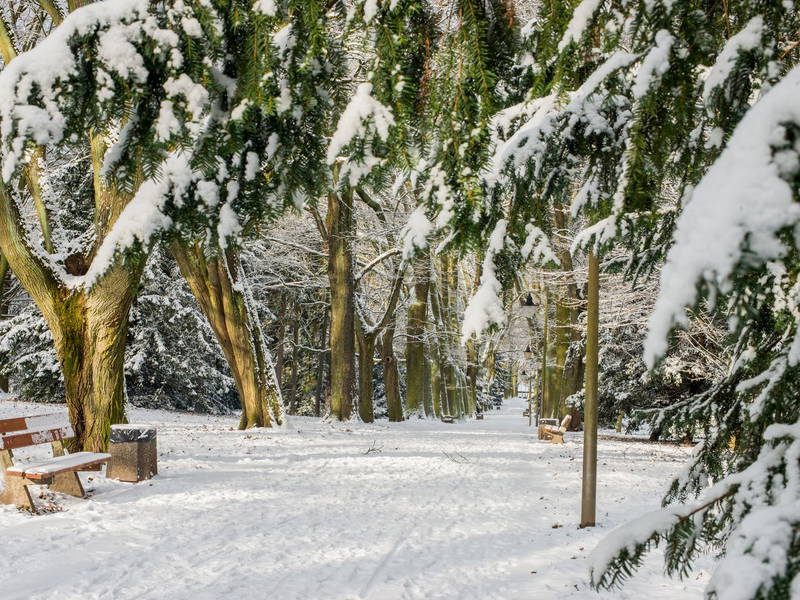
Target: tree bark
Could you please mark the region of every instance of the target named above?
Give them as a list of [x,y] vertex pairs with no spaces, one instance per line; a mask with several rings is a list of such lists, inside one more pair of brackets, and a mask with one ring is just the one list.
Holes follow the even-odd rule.
[[441,374],[440,363],[437,352],[437,356],[430,359],[431,386],[431,393],[432,415],[436,417],[441,417],[442,413],[442,400],[443,396],[442,388],[443,384]]
[[394,346],[395,324],[394,319],[388,328],[384,331],[381,343],[381,351],[382,365],[384,376],[384,383],[388,408],[388,417],[390,422],[400,422],[404,420],[403,411],[403,406],[399,384],[399,372],[397,366],[397,360],[394,351]]
[[406,401],[406,407],[409,415],[418,414],[429,404],[429,398],[431,391],[428,375],[428,366],[426,361],[424,337],[426,329],[428,297],[430,282],[430,259],[427,253],[417,257],[414,267],[413,301],[409,304],[406,331],[406,378],[407,382]]
[[[326,349],[319,354],[316,388],[315,411],[315,416],[319,417],[321,414],[321,410],[323,402],[323,396],[325,388],[325,369],[329,353]],[[328,319],[326,312],[321,329],[321,337],[319,347],[321,349],[326,348],[328,339]]]
[[[76,435],[69,443],[70,448],[97,451],[104,450],[107,445],[111,424],[124,422],[124,354],[130,307],[136,294],[146,258],[117,259],[91,289],[67,286],[37,254],[28,241],[20,216],[4,185],[0,182],[0,250],[18,279],[40,309],[51,332],[65,382],[65,393],[71,421]],[[96,229],[98,245],[130,197],[113,194],[105,188],[96,188],[95,193],[109,215],[102,227]],[[79,270],[70,274],[79,276],[85,273],[86,258],[80,256],[75,263]]]
[[202,246],[198,243],[191,244],[174,241],[170,247],[182,273],[213,330],[231,370],[242,403],[242,416],[239,425],[240,429],[254,427],[270,427],[283,422],[281,394],[270,353],[265,342],[260,323],[244,288],[243,273],[236,248],[221,249],[214,256],[206,257]]
[[[562,295],[556,301],[556,317],[557,327],[556,334],[558,375],[559,379],[558,387],[559,399],[559,418],[571,412],[566,405],[566,399],[580,390],[583,382],[583,359],[579,358],[572,360],[570,364],[565,363],[571,343],[580,340],[581,336],[578,326],[579,313],[577,284],[572,280],[562,287]],[[574,272],[572,256],[568,248],[562,248],[558,253],[562,271],[566,273]],[[558,229],[566,230],[569,226],[567,213],[559,210],[554,213],[555,224]],[[574,419],[570,424],[570,429],[580,426],[580,422]]]
[[466,352],[467,352],[466,383],[465,395],[466,403],[466,413],[471,415],[476,412],[478,397],[478,392],[477,388],[479,367],[478,362],[478,350],[477,343],[473,338],[467,341]]
[[[8,305],[5,298],[8,272],[9,272],[9,266],[7,261],[4,256],[0,255],[0,320],[4,320],[6,318],[8,310]],[[0,373],[0,391],[6,393],[10,391],[9,377],[4,373]]]
[[598,406],[599,302],[599,267],[598,258],[594,252],[590,250],[588,258],[588,297],[586,347],[584,431],[581,508],[580,527],[590,527],[595,525],[596,513],[597,446]]
[[362,421],[366,423],[371,423],[374,421],[373,394],[373,375],[375,344],[376,340],[374,335],[365,333],[359,327],[357,336],[358,348],[358,380],[359,384],[358,407],[359,416]]
[[542,343],[541,389],[540,414],[540,418],[552,418],[552,413],[550,388],[549,351],[549,339],[550,335],[549,328],[549,293],[547,287],[542,285],[542,293],[544,297],[543,303],[544,319]]
[[125,422],[124,403],[125,399],[124,360],[129,311],[135,297],[143,263],[134,269],[129,265],[114,267],[89,293],[76,293],[58,308],[59,319],[55,326],[51,325],[56,349],[62,368],[65,384],[66,400],[76,436],[69,444],[69,448],[98,452],[107,448],[111,424]]
[[352,189],[341,193],[332,190],[328,195],[328,209],[327,220],[329,260],[328,267],[331,294],[330,341],[331,414],[340,421],[350,420],[352,412],[352,397],[354,377],[355,342],[355,325],[354,286],[352,268],[352,253],[350,243],[353,219],[352,210]]
[[447,279],[447,258],[443,257],[442,275],[445,280],[441,285],[435,285],[432,281],[430,290],[431,310],[436,330],[436,346],[434,359],[437,363],[436,367],[441,383],[439,403],[441,415],[450,415],[454,417],[460,416],[460,411],[456,380],[456,372],[451,355],[450,343],[451,343],[450,325],[445,307],[448,301],[447,290],[448,286]]
[[276,347],[276,355],[275,364],[276,378],[279,388],[282,384],[285,352],[285,316],[287,311],[286,300],[286,296],[281,293],[281,299],[280,312],[278,316],[278,329]]
[[290,414],[297,414],[298,410],[298,392],[299,368],[299,325],[297,321],[294,321],[293,326],[292,370],[290,382],[290,392],[289,404]]

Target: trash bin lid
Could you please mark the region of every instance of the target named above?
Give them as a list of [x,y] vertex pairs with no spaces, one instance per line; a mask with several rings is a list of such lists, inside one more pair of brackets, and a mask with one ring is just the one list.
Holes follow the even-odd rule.
[[140,442],[147,442],[156,439],[156,427],[148,425],[124,424],[119,425],[112,425],[110,433],[110,443]]

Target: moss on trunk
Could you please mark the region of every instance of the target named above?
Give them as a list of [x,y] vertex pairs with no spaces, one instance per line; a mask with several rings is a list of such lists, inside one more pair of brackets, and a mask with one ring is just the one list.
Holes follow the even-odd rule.
[[330,338],[331,354],[330,360],[331,398],[331,414],[338,420],[349,420],[352,413],[352,395],[354,379],[355,342],[354,286],[352,268],[352,252],[350,244],[353,223],[352,206],[352,189],[341,193],[332,190],[328,195],[327,229],[328,233],[328,270],[331,298]]
[[405,351],[407,380],[406,407],[409,414],[425,412],[430,413],[424,409],[430,405],[430,396],[431,392],[430,381],[425,353],[425,344],[424,339],[426,330],[428,297],[430,282],[430,259],[427,253],[417,256],[414,267],[413,299],[408,308],[407,314],[406,339],[406,347]]
[[254,427],[269,427],[282,422],[282,399],[270,353],[266,345],[259,321],[242,284],[242,271],[237,250],[231,247],[207,258],[201,245],[177,242],[172,242],[171,249],[182,273],[213,330],[229,365],[242,403],[242,415],[239,427],[243,429]]
[[381,342],[381,360],[384,376],[384,384],[386,393],[388,413],[389,422],[400,422],[404,420],[402,401],[399,383],[399,374],[396,357],[394,351],[394,346],[395,324],[393,319],[391,325],[384,331]]

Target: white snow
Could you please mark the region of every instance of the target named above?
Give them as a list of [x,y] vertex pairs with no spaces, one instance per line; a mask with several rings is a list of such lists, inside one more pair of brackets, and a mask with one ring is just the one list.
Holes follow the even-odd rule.
[[589,25],[596,12],[601,4],[601,0],[583,0],[575,9],[572,17],[559,43],[558,48],[559,52],[563,51],[571,42],[578,42]]
[[[139,35],[142,29],[155,27],[153,21],[146,18],[148,0],[120,0],[90,5],[72,13],[46,38],[29,51],[18,56],[0,71],[0,140],[5,150],[2,166],[2,178],[7,182],[25,155],[25,144],[29,139],[40,145],[61,141],[67,119],[58,107],[58,84],[67,80],[76,73],[76,62],[69,45],[71,37],[106,27],[109,43],[100,43],[98,54],[104,74],[114,73],[120,76],[129,76],[136,81],[143,81],[146,76],[141,57],[131,54],[132,47],[128,40]],[[34,89],[38,89],[43,107],[28,102]],[[165,40],[165,45],[174,44],[174,39]],[[138,25],[132,25],[127,22],[137,20]]]
[[77,452],[77,453],[36,463],[12,467],[8,471],[19,473],[23,473],[28,476],[41,475],[60,472],[72,468],[83,466],[92,461],[108,460],[112,456],[107,453]]
[[636,99],[643,97],[653,85],[659,81],[661,77],[666,73],[669,67],[669,57],[674,41],[673,36],[666,30],[662,29],[656,33],[655,41],[655,45],[647,54],[637,72],[632,89],[633,96]]
[[713,90],[724,83],[727,79],[741,54],[758,48],[761,44],[764,25],[762,16],[756,16],[749,21],[743,29],[729,39],[719,54],[704,83],[703,100],[707,104]]
[[253,7],[256,12],[259,12],[267,16],[275,16],[277,12],[277,8],[274,0],[255,0]]
[[520,251],[523,261],[531,260],[538,265],[544,265],[550,262],[560,265],[560,262],[551,247],[547,235],[539,228],[531,223],[527,223],[526,228],[527,236],[524,244]]
[[275,47],[277,48],[282,59],[285,59],[288,53],[296,44],[296,39],[293,33],[293,27],[290,22],[274,34],[272,42]]
[[[599,441],[598,528],[578,530],[581,449],[581,434],[567,433],[564,446],[537,441],[522,416],[525,400],[509,400],[501,411],[488,411],[484,421],[470,420],[453,424],[416,420],[398,424],[341,424],[291,416],[285,429],[236,431],[237,417],[215,417],[133,409],[130,420],[158,426],[159,476],[148,482],[126,485],[89,472],[80,475],[91,497],[84,500],[48,493],[36,503],[52,504],[63,511],[37,517],[0,505],[3,551],[0,555],[0,584],[3,600],[54,600],[63,598],[197,600],[272,598],[283,600],[597,600],[671,600],[700,597],[708,576],[702,568],[683,582],[665,579],[660,555],[651,556],[623,590],[597,594],[587,587],[588,554],[609,530],[637,515],[656,509],[667,481],[686,459],[689,448],[603,440]],[[53,411],[53,407],[0,401],[0,417]],[[15,455],[22,465],[43,455],[20,451]]]
[[229,240],[237,238],[243,229],[238,215],[232,206],[230,201],[226,201],[221,208],[217,230],[219,244],[223,248],[227,248]]
[[363,5],[364,19],[365,22],[368,23],[374,18],[378,11],[378,0],[365,0]]
[[407,260],[411,259],[416,251],[427,247],[428,243],[428,237],[432,234],[435,228],[432,222],[427,218],[424,206],[419,206],[411,213],[405,226],[401,231],[400,236],[403,248],[402,253],[403,259]]
[[800,122],[800,107],[796,100],[800,91],[800,67],[795,67],[748,112],[734,131],[727,147],[696,188],[678,220],[673,244],[661,274],[660,294],[650,318],[648,336],[645,348],[645,360],[650,367],[666,350],[669,330],[676,324],[683,325],[688,321],[683,307],[693,304],[696,298],[696,284],[702,279],[725,290],[735,266],[743,259],[746,241],[747,260],[765,262],[784,256],[786,248],[777,235],[780,230],[800,220],[800,206],[794,201],[791,186],[782,177],[781,166],[773,157],[773,144],[780,143],[784,136],[782,122]]
[[145,180],[140,186],[134,196],[125,207],[100,246],[84,278],[76,278],[77,282],[90,288],[108,271],[116,254],[130,248],[137,242],[146,247],[150,244],[156,234],[169,228],[173,221],[162,211],[168,198],[172,197],[176,204],[183,202],[183,196],[191,183],[198,179],[199,174],[191,169],[188,156],[181,152],[170,155],[164,162],[163,170],[158,179],[152,178]]
[[327,158],[328,164],[334,163],[344,147],[356,138],[366,136],[369,130],[368,126],[371,122],[376,134],[384,141],[388,138],[390,129],[395,123],[392,111],[372,96],[372,83],[361,83],[355,93],[340,118],[335,132],[328,147]]
[[466,343],[472,335],[480,335],[493,324],[500,326],[504,325],[506,321],[506,315],[500,295],[503,287],[496,276],[495,256],[504,248],[505,242],[507,223],[506,219],[500,219],[495,226],[490,238],[482,266],[482,271],[478,288],[474,295],[470,300],[464,312],[462,324],[462,343]]

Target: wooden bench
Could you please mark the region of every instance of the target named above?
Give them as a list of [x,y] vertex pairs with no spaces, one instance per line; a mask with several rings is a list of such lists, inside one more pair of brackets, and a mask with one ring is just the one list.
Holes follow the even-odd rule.
[[441,416],[441,421],[445,423],[454,423],[454,419],[452,415],[451,415],[446,414]]
[[[0,494],[0,504],[13,504],[38,513],[27,486],[32,485],[47,485],[51,490],[78,497],[84,497],[85,493],[77,472],[99,470],[110,458],[110,454],[101,453],[81,452],[65,455],[63,440],[74,437],[74,432],[65,415],[56,414],[0,419],[0,466],[4,471],[4,486]],[[13,450],[47,443],[52,444],[53,458],[22,466],[13,466]]]
[[559,426],[555,426],[545,423],[541,423],[539,426],[539,439],[547,440],[551,443],[564,443],[564,435],[571,421],[571,415],[566,415]]

